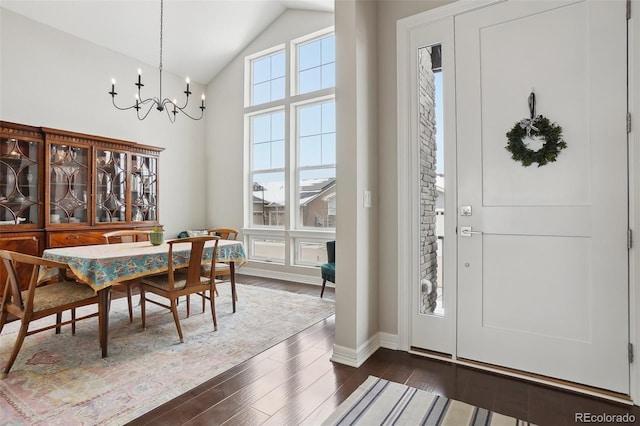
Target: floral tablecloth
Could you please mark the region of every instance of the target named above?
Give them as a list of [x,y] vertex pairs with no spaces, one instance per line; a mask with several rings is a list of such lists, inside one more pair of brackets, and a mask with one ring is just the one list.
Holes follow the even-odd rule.
[[[168,269],[168,247],[166,243],[156,246],[152,245],[148,242],[125,243],[83,246],[48,249],[43,252],[44,258],[68,264],[75,275],[90,285],[97,291],[117,283],[147,275],[163,272]],[[243,265],[248,261],[242,242],[229,240],[218,240],[216,262],[235,262],[237,268]],[[190,246],[187,242],[183,244],[174,244],[173,253],[174,267],[184,267],[188,265],[190,254]],[[211,259],[214,242],[208,242],[205,246],[205,258]]]

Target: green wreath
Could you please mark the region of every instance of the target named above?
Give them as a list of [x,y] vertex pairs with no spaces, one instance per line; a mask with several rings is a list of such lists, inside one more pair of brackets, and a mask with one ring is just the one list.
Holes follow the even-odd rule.
[[[530,119],[524,119],[516,123],[512,129],[506,135],[509,142],[505,148],[512,154],[512,159],[521,162],[524,167],[528,167],[533,163],[538,163],[538,167],[546,164],[549,162],[555,162],[557,157],[561,150],[567,147],[566,143],[562,138],[562,128],[555,123],[551,123],[548,118],[538,115]],[[531,150],[523,141],[524,137],[531,138],[536,136],[544,138],[544,145],[538,150]]]

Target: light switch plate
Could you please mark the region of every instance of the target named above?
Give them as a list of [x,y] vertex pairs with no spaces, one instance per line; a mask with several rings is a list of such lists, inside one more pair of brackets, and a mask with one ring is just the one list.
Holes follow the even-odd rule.
[[371,208],[372,203],[371,199],[372,195],[370,190],[364,190],[363,197],[363,204],[364,208]]

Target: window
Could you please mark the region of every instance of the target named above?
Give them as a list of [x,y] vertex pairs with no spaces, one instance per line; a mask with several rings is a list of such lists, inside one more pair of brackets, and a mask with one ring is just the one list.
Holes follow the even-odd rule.
[[252,60],[251,63],[251,105],[256,105],[278,100],[283,99],[285,95],[285,55],[283,50],[278,52]]
[[248,184],[245,213],[245,219],[250,259],[287,265],[316,266],[323,259],[324,241],[335,238],[336,213],[336,137],[335,114],[335,38],[331,29],[293,40],[288,46],[277,46],[246,58],[247,86],[247,104],[245,111]]
[[332,34],[325,37],[321,38],[298,45],[298,93],[302,94],[335,86],[335,36]]

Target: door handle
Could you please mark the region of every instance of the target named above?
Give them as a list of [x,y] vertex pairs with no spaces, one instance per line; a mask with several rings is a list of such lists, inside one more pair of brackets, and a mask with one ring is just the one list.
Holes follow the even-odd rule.
[[460,229],[460,236],[463,237],[470,237],[475,234],[480,235],[482,235],[482,232],[478,231],[473,231],[471,226],[461,226]]

